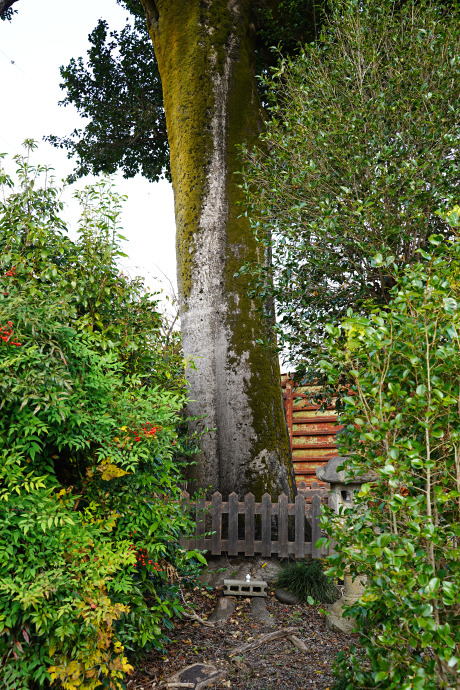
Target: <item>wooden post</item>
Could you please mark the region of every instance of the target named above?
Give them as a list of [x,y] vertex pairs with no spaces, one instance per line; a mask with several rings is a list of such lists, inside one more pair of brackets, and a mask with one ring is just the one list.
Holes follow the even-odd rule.
[[278,557],[286,558],[289,556],[288,543],[288,498],[286,494],[282,493],[278,498]]
[[[188,535],[180,538],[180,543],[183,548],[204,550],[208,549],[212,555],[220,555],[225,547],[229,556],[235,556],[244,551],[245,556],[253,556],[260,552],[263,558],[268,558],[275,552],[280,558],[287,558],[291,553],[298,559],[305,558],[307,551],[314,558],[320,558],[334,549],[315,548],[316,541],[321,537],[320,519],[322,504],[322,492],[309,490],[297,495],[293,505],[288,503],[288,497],[283,493],[278,498],[278,504],[272,504],[270,494],[264,494],[261,504],[256,505],[254,494],[248,493],[244,498],[244,502],[240,503],[237,493],[230,494],[228,503],[223,503],[221,494],[217,492],[213,494],[211,503],[205,501],[204,497],[199,499],[194,506],[196,517],[196,533],[192,539]],[[245,529],[244,542],[238,540],[238,519],[240,513],[245,515]],[[305,543],[305,522],[307,509],[311,521],[312,543]],[[262,530],[261,541],[255,541],[255,514],[261,514]],[[272,514],[278,517],[278,541],[272,542]],[[223,512],[228,513],[228,538],[222,539],[222,516]],[[295,529],[294,541],[289,541],[289,515],[294,515]],[[206,517],[209,506],[211,510],[211,536],[206,539]],[[189,506],[189,494],[183,493],[182,500]],[[311,504],[307,506],[311,496]]]
[[299,494],[295,498],[295,558],[305,558],[305,497]]
[[228,526],[228,556],[238,556],[238,496],[234,491],[229,495],[228,510],[229,519]]
[[217,492],[212,495],[212,510],[211,508],[212,523],[211,550],[211,555],[221,555],[221,551],[222,515],[222,498],[221,493]]
[[268,494],[264,494],[262,498],[261,512],[262,518],[262,558],[271,557],[271,498]]
[[245,497],[244,503],[245,505],[245,556],[254,556],[255,536],[254,520],[255,502],[255,498],[252,493],[248,493]]
[[320,518],[321,508],[321,499],[319,495],[313,497],[311,505],[311,522],[312,544],[312,558],[316,559],[322,557],[322,548],[316,548],[316,541],[321,538]]
[[197,532],[196,547],[200,550],[205,550],[205,542],[206,520],[206,511],[205,513],[206,503],[204,495],[197,501],[196,506],[196,517],[197,527],[196,534]]
[[[187,551],[195,547],[195,543],[196,533],[187,537],[181,536],[179,542],[181,547],[186,549]],[[186,511],[188,511],[190,504],[190,497],[188,492],[184,491],[181,496],[181,501],[186,505]],[[193,539],[193,547],[191,543]]]

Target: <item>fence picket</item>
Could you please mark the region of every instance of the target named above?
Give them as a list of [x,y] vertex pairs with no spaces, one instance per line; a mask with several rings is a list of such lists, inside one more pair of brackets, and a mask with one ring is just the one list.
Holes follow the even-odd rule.
[[272,509],[271,498],[268,494],[264,494],[262,498],[261,512],[262,518],[262,557],[270,557],[272,552],[271,531],[271,517]]
[[321,536],[320,520],[321,504],[321,500],[318,495],[313,497],[311,505],[311,522],[312,544],[312,558],[316,559],[322,557],[322,548],[316,548],[316,542]]
[[222,527],[222,496],[218,491],[212,495],[212,502],[211,515],[212,523],[211,550],[211,555],[220,555],[222,551],[221,537]]
[[228,508],[228,549],[228,556],[238,556],[238,496],[234,491],[229,495]]
[[298,493],[295,499],[295,558],[305,558],[305,497]]
[[248,493],[245,497],[244,506],[245,504],[245,556],[254,556],[255,548],[255,527],[254,522],[255,502],[255,498],[252,493]]
[[[204,551],[208,550],[213,555],[219,555],[223,552],[227,552],[229,556],[236,556],[243,553],[247,556],[261,555],[265,558],[271,557],[272,553],[284,558],[293,555],[297,558],[305,558],[308,554],[313,558],[321,558],[327,551],[322,547],[318,549],[314,545],[321,535],[320,520],[322,501],[326,492],[316,490],[312,496],[305,492],[299,492],[294,503],[288,503],[288,497],[284,494],[279,495],[277,503],[272,503],[269,494],[263,495],[261,503],[256,503],[254,495],[250,493],[244,497],[244,502],[240,503],[237,493],[230,494],[228,502],[223,502],[221,494],[217,492],[213,494],[211,502],[202,497],[194,504],[190,502],[190,497],[185,491],[182,495],[182,501],[196,513],[196,530],[194,538],[180,536],[180,543],[183,548],[190,549],[197,548]],[[312,542],[305,542],[305,522],[307,515],[311,521]],[[238,526],[239,514],[244,514],[245,525],[244,532],[244,539],[238,539]],[[256,539],[255,528],[255,515],[261,515],[261,538]],[[294,516],[294,541],[289,541],[289,515]],[[276,519],[278,524],[278,535],[272,539],[272,527]],[[228,532],[224,528],[222,522],[223,514],[228,514]],[[210,511],[210,521],[207,522],[207,515]],[[206,524],[209,533],[206,537]]]
[[288,543],[288,497],[283,492],[278,498],[278,557],[286,558],[289,556]]
[[205,550],[205,542],[206,520],[206,502],[204,497],[201,497],[196,504],[196,518],[197,528],[196,532],[197,536],[196,542],[197,548],[201,550]]
[[[190,503],[190,497],[188,492],[184,491],[183,491],[181,496],[181,500],[185,508],[185,511],[188,511]],[[189,550],[189,548],[195,548],[189,546],[190,542],[190,541],[188,537],[181,536],[179,542],[181,547],[187,549],[185,550]]]

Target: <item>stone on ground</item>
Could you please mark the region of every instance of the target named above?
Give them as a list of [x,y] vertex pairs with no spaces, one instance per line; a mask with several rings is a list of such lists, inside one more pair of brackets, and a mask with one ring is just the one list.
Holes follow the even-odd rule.
[[290,592],[282,588],[275,589],[275,595],[280,602],[286,604],[291,605],[295,605],[299,603],[298,597]]
[[201,690],[206,687],[213,685],[227,675],[225,670],[216,667],[208,664],[197,663],[184,668],[165,679],[159,686],[159,688],[175,687],[181,687],[181,683],[183,686],[193,688],[193,690]]
[[278,577],[282,567],[280,560],[274,557],[266,559],[258,556],[252,557],[232,557],[221,556],[219,557],[208,557],[208,566],[202,572],[200,576],[200,581],[213,587],[222,587],[224,579],[245,579],[247,574],[251,574],[251,578],[264,580],[270,583],[274,582]]
[[233,598],[227,596],[225,597],[220,597],[217,601],[216,606],[214,610],[208,618],[208,622],[225,623],[229,619],[233,612],[235,608],[235,603]]
[[259,597],[255,597],[251,599],[251,614],[252,618],[257,621],[262,623],[270,627],[275,627],[276,623],[274,619],[270,615],[266,607],[266,602],[265,598]]

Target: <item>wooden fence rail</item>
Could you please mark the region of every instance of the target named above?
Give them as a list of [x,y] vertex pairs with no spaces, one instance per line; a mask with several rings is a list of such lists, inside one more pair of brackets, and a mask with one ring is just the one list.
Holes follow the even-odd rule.
[[[251,556],[258,554],[265,558],[275,555],[282,557],[293,556],[300,559],[307,557],[320,558],[329,553],[323,547],[315,548],[316,541],[321,537],[320,518],[322,502],[327,502],[325,491],[299,491],[294,503],[289,503],[286,494],[279,495],[277,503],[272,503],[270,495],[265,494],[260,503],[256,502],[253,493],[248,493],[241,502],[236,493],[230,494],[227,502],[222,501],[221,493],[214,493],[210,502],[202,498],[194,503],[190,503],[189,495],[184,492],[184,499],[196,513],[196,534],[194,538],[181,538],[181,547],[188,549],[196,548],[214,555],[221,555],[224,551],[230,556],[246,555]],[[306,531],[310,538],[306,541]]]

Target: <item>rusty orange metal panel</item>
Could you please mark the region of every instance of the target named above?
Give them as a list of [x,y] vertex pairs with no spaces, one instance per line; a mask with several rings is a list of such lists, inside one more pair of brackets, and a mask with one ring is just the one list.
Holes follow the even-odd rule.
[[321,421],[325,418],[332,421],[336,421],[337,417],[335,410],[331,409],[320,411],[316,408],[311,410],[293,410],[293,416],[294,420],[298,418],[302,418],[302,421],[306,420],[310,420],[313,422]]
[[330,435],[326,436],[322,435],[302,435],[300,436],[294,436],[292,439],[292,449],[316,447],[317,448],[336,448],[335,435]]
[[318,467],[323,467],[323,458],[316,458],[308,462],[302,461],[296,462],[295,466],[297,471],[305,472],[309,471],[313,469],[314,471]]
[[327,449],[314,448],[308,449],[298,449],[294,448],[292,452],[293,459],[294,463],[297,460],[307,460],[310,458],[319,457],[323,458],[323,457],[327,458],[324,463],[325,465],[330,457],[334,457],[337,453],[335,448]]
[[338,426],[337,424],[329,423],[296,423],[294,419],[293,430],[293,435],[315,435],[319,436],[324,435],[331,435],[335,436],[338,430],[343,428],[343,426]]
[[317,386],[294,388],[292,379],[286,374],[282,374],[281,381],[292,454],[296,483],[303,481],[310,486],[316,479],[315,469],[324,465],[329,459],[337,454],[335,438],[337,433],[343,427],[336,424],[337,416],[334,407],[324,410],[319,410],[317,405],[311,405],[311,396],[320,390]]

